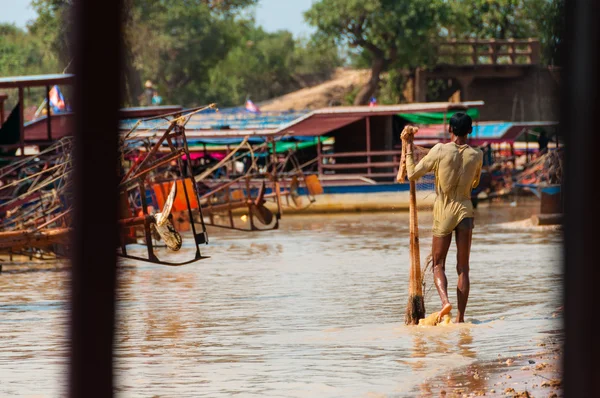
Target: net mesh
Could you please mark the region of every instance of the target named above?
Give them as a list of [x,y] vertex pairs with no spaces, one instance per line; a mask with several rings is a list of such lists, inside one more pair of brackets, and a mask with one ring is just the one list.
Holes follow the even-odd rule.
[[[421,281],[425,302],[430,300],[433,292],[432,287],[434,286],[433,279],[431,248],[432,211],[436,195],[435,190],[435,177],[434,173],[429,173],[415,182],[416,198],[418,211],[418,223],[421,259]],[[413,145],[413,155],[414,163],[418,164],[421,160],[430,150],[429,148],[417,145]]]
[[[432,210],[436,194],[435,193],[435,177],[434,173],[428,173],[416,182],[417,202],[419,210]],[[413,158],[416,164],[429,152],[430,148],[414,145],[413,150]]]

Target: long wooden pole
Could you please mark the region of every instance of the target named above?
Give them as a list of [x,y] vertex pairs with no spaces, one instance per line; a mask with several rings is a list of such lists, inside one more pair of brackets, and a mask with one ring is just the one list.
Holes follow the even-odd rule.
[[50,89],[51,91],[50,85],[46,86],[46,101],[47,131],[47,138],[50,143],[52,140],[51,116],[50,95]]
[[[414,325],[418,324],[419,320],[425,317],[425,310],[423,293],[422,288],[422,276],[420,262],[420,253],[418,223],[416,193],[416,185],[415,181],[409,181],[409,227],[410,239],[409,243],[410,257],[409,282],[409,296],[406,309],[405,320],[406,324]],[[407,175],[406,166],[406,156],[408,148],[412,146],[413,138],[418,129],[412,126],[406,126],[401,134],[402,144],[402,150],[401,161],[397,178],[397,182],[403,182]]]
[[410,252],[411,264],[409,278],[410,282],[409,289],[409,295],[412,296],[417,295],[422,296],[423,294],[421,281],[422,279],[421,275],[419,238],[418,221],[416,195],[416,184],[414,181],[410,181],[410,200],[409,205],[410,221]]
[[4,231],[0,232],[0,249],[5,249],[10,248],[16,250],[26,246],[34,248],[44,248],[53,244],[63,243],[67,243],[71,232],[71,228],[53,228],[37,231]]

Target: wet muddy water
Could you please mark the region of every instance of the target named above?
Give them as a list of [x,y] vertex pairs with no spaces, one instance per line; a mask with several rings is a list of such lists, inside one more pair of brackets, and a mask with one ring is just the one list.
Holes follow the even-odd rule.
[[[551,316],[561,302],[561,233],[554,231],[502,227],[500,223],[523,219],[535,212],[535,204],[482,206],[477,212],[471,261],[471,290],[465,324],[446,327],[422,328],[404,326],[403,319],[407,297],[408,257],[408,213],[394,213],[283,217],[280,230],[254,233],[210,229],[211,244],[203,248],[203,254],[212,257],[188,266],[170,267],[127,261],[120,268],[119,311],[115,341],[117,388],[119,397],[199,397],[203,396],[310,397],[417,396],[424,381],[457,372],[475,362],[493,361],[501,355],[532,354],[538,342],[562,327],[561,320]],[[63,396],[66,381],[68,268],[64,263],[34,268],[7,266],[0,278],[0,396]],[[422,260],[430,249],[431,215],[420,212]],[[455,304],[455,251],[452,247],[447,266],[451,301]],[[439,299],[428,274],[426,302],[427,313],[438,310]]]

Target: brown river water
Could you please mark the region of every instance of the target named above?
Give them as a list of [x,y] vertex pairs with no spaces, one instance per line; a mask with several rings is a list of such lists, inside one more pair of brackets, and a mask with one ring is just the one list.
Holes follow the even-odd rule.
[[[471,291],[465,324],[442,327],[406,327],[403,322],[407,295],[408,261],[408,213],[284,216],[280,230],[254,233],[210,229],[211,242],[202,252],[212,258],[179,268],[127,261],[121,265],[115,355],[117,397],[314,397],[418,396],[427,380],[442,380],[474,363],[492,362],[500,355],[533,355],[537,343],[562,328],[562,320],[551,316],[561,301],[561,234],[556,231],[506,227],[498,224],[528,218],[539,205],[525,203],[513,208],[509,204],[481,206],[477,211],[471,262]],[[64,397],[66,381],[69,268],[64,263],[41,267],[7,266],[0,276],[0,396]],[[431,215],[420,212],[422,259],[430,249]],[[451,249],[447,266],[451,302],[455,303],[455,248]],[[428,313],[438,310],[439,298],[428,276],[426,307]]]

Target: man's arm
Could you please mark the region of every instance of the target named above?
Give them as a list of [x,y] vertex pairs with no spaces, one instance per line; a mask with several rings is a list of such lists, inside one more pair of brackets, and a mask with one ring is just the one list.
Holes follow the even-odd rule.
[[422,177],[429,172],[431,172],[434,168],[437,160],[440,147],[438,146],[441,144],[437,144],[423,157],[419,163],[415,167],[414,160],[412,150],[412,145],[406,155],[406,166],[408,179],[411,181],[415,181]]
[[482,167],[483,161],[483,154],[481,151],[479,162],[476,171],[474,179],[472,186],[473,189],[477,187],[479,185],[481,174]]

